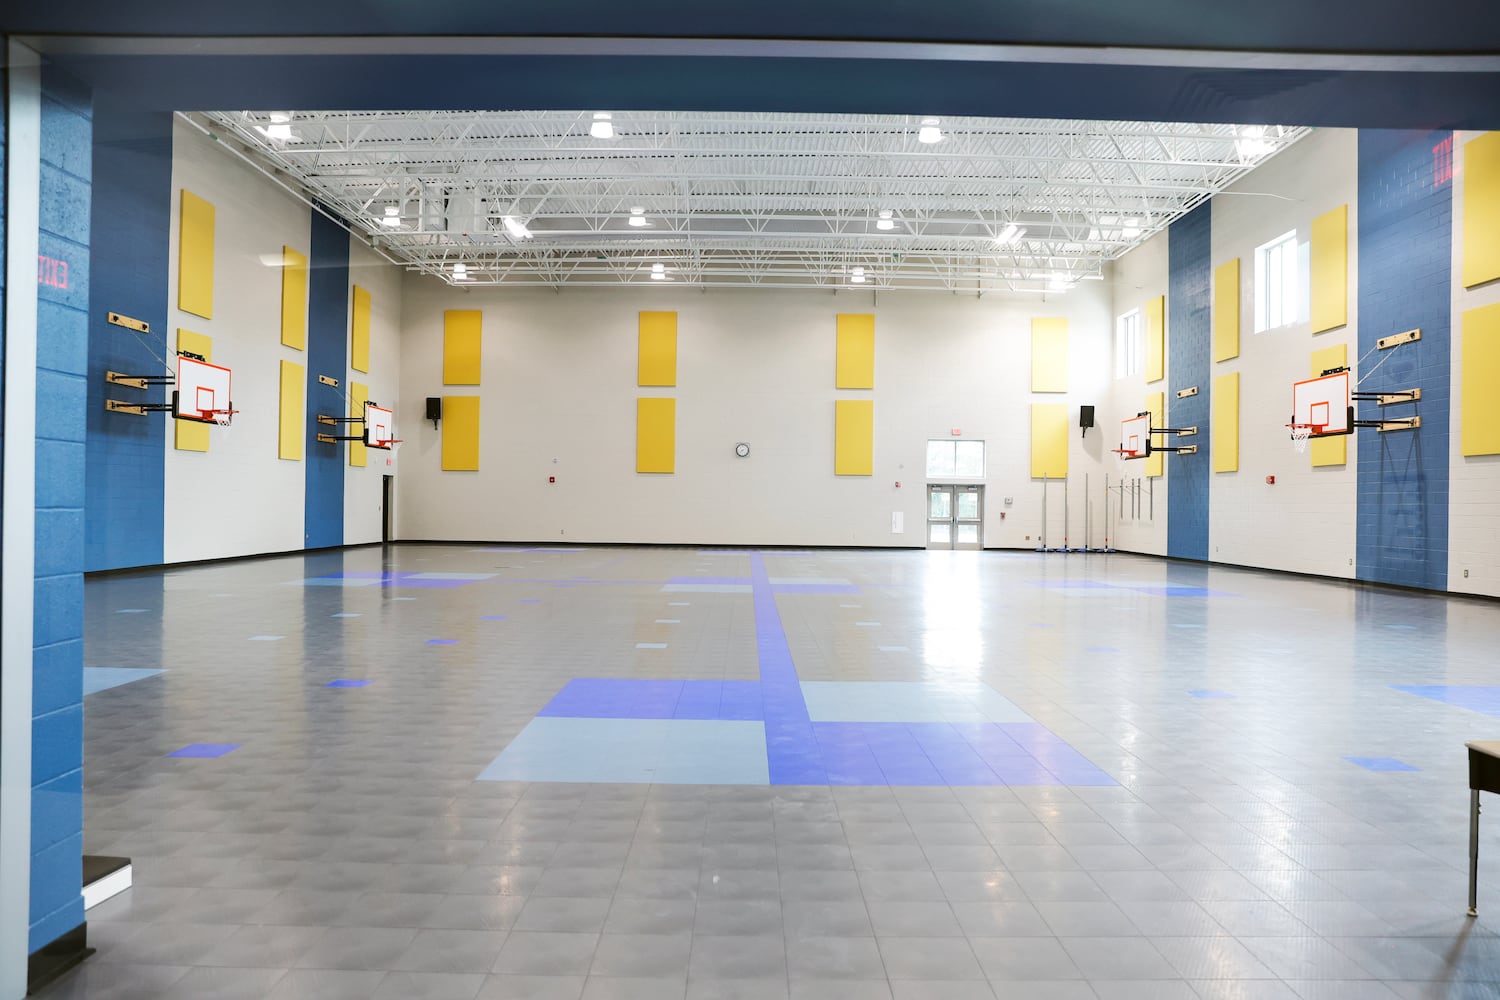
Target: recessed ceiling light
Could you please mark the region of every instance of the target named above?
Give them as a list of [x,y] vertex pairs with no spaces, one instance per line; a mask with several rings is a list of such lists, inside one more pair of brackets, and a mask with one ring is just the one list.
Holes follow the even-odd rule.
[[590,135],[599,139],[609,139],[615,136],[611,113],[597,112],[593,116],[593,120],[590,127]]
[[896,224],[892,217],[894,212],[888,209],[879,211],[879,217],[876,223],[876,228],[879,230],[889,231],[894,229]]
[[401,220],[399,216],[399,208],[395,206],[387,206],[384,210],[384,215],[380,220],[380,225],[391,228],[398,228],[401,224]]
[[1025,230],[1014,223],[1011,223],[1006,225],[996,237],[995,242],[1000,245],[1005,245],[1014,242],[1024,235]]
[[505,228],[512,237],[516,239],[529,239],[533,235],[524,223],[512,216],[504,216],[502,220]]
[[923,118],[918,133],[918,140],[925,144],[932,144],[940,142],[944,138],[939,125],[939,118]]
[[631,208],[631,215],[628,221],[630,226],[635,227],[647,227],[649,223],[644,214],[646,210],[641,206],[635,206]]

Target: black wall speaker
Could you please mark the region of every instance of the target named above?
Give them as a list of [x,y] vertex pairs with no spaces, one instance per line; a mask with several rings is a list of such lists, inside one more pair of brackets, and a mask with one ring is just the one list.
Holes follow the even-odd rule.
[[442,415],[442,401],[441,397],[426,397],[426,419],[433,421],[435,427]]
[[1080,405],[1080,427],[1086,430],[1095,426],[1095,406],[1091,405]]

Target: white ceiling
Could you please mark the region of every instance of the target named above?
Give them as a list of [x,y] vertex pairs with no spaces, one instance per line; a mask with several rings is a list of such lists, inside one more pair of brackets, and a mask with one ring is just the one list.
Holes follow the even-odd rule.
[[[333,209],[395,260],[413,269],[470,285],[618,285],[663,280],[695,286],[846,287],[966,291],[1062,289],[1077,281],[1102,277],[1103,266],[1310,131],[1304,128],[1099,121],[939,118],[940,142],[918,141],[924,119],[901,116],[654,112],[610,112],[611,139],[592,136],[596,112],[210,112],[201,118],[217,134],[229,133],[258,161]],[[531,235],[510,232],[507,218]],[[647,225],[630,225],[633,210]]]

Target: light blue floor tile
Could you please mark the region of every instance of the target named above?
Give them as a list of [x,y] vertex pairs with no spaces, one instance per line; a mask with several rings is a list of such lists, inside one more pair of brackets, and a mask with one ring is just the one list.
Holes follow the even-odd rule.
[[983,684],[949,684],[914,682],[803,682],[801,686],[811,722],[968,722],[1027,723],[1035,721],[1008,700]]
[[479,777],[483,780],[503,781],[604,782],[673,784],[769,784],[769,776],[763,724],[756,722],[696,720],[590,719],[546,717],[533,719]]
[[85,667],[83,671],[83,692],[85,696],[163,673],[164,669],[108,667]]
[[752,587],[748,584],[667,584],[662,586],[661,591],[665,593],[707,593],[730,594],[748,594],[752,592]]

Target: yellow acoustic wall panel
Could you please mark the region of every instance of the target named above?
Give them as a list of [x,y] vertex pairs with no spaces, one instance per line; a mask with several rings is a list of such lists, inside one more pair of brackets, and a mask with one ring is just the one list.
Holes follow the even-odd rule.
[[836,389],[874,389],[875,331],[875,318],[873,314],[837,314]]
[[1164,376],[1165,356],[1165,309],[1164,296],[1158,296],[1148,301],[1145,312],[1145,381],[1149,383],[1161,380]]
[[213,301],[215,205],[182,188],[180,203],[178,280],[179,284],[178,309],[205,318],[212,318]]
[[1240,291],[1240,258],[1235,258],[1219,266],[1214,272],[1212,316],[1212,341],[1213,361],[1220,362],[1237,357],[1239,353],[1240,319],[1241,314]]
[[1068,392],[1068,322],[1066,318],[1032,318],[1032,378],[1031,391],[1036,392]]
[[1462,219],[1463,235],[1461,274],[1464,287],[1471,287],[1500,278],[1500,132],[1487,132],[1464,144],[1463,201]]
[[671,387],[677,385],[677,312],[640,311],[638,322],[638,386],[657,387]]
[[[349,385],[349,417],[354,418],[364,418],[364,405],[368,398],[368,385],[351,381]],[[348,459],[350,467],[367,467],[367,449],[361,440],[352,440],[348,442]],[[364,427],[363,423],[354,423],[346,426],[355,428],[348,433],[363,433]]]
[[675,399],[640,397],[637,402],[636,472],[641,473],[671,474],[675,472]]
[[[1345,465],[1347,460],[1347,434],[1314,439],[1309,442],[1309,454],[1312,467]],[[1347,349],[1345,345],[1337,345],[1311,352],[1310,376],[1320,376],[1323,371],[1344,366],[1347,362]]]
[[350,366],[357,371],[368,374],[370,369],[371,298],[368,290],[356,285],[352,289]]
[[1239,432],[1239,372],[1214,377],[1212,387],[1212,429],[1211,446],[1214,472],[1238,472]]
[[308,269],[306,256],[289,247],[283,246],[281,317],[281,343],[285,346],[304,351],[306,342]]
[[[1165,410],[1164,393],[1147,394],[1145,409],[1151,413],[1151,427],[1165,427],[1163,420]],[[1165,452],[1154,451],[1142,461],[1145,465],[1144,476],[1152,478],[1164,476]],[[1152,448],[1166,445],[1165,435],[1152,435]]]
[[1465,311],[1461,319],[1460,440],[1462,456],[1470,456],[1500,454],[1500,425],[1495,406],[1495,386],[1500,383],[1500,302],[1486,307]]
[[305,386],[305,369],[303,365],[283,360],[280,364],[279,440],[278,455],[279,459],[301,461],[304,452]]
[[480,396],[444,396],[442,407],[441,454],[441,471],[477,471],[479,467]]
[[1031,478],[1062,478],[1068,474],[1068,452],[1069,410],[1067,404],[1055,403],[1037,403],[1031,405]]
[[873,400],[863,399],[859,400],[839,400],[835,402],[835,475],[868,476],[873,475]]
[[[206,452],[210,450],[211,425],[187,420],[174,420],[174,444],[176,449]],[[212,338],[205,335],[180,329],[177,332],[177,351],[200,355],[207,361],[212,361]]]
[[477,310],[449,310],[444,312],[444,338],[443,381],[445,385],[480,385],[482,313]]
[[1337,208],[1312,220],[1310,243],[1310,312],[1312,333],[1318,333],[1347,324],[1347,262],[1347,204]]

